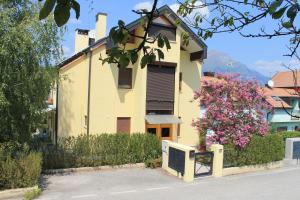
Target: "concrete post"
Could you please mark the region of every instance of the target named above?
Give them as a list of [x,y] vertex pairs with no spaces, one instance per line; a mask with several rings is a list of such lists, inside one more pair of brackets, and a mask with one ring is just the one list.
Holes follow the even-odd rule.
[[223,175],[223,153],[224,155],[223,145],[215,144],[213,144],[210,148],[210,150],[214,152],[213,165],[213,176],[216,177],[222,177]]
[[[194,157],[190,157],[190,152],[195,150],[194,148],[180,144],[165,140],[163,140],[162,143],[162,160],[163,162],[161,167],[169,173],[177,177],[182,179],[186,182],[192,182],[194,179]],[[185,172],[183,176],[181,176],[181,174],[176,171],[168,166],[169,154],[169,147],[172,147],[185,152]]]

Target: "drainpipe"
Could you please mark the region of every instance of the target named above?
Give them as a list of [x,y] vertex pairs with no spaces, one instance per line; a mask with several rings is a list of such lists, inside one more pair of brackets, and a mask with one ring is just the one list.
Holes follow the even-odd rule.
[[59,112],[58,107],[58,101],[59,89],[59,85],[57,81],[56,87],[57,91],[56,89],[56,106],[55,121],[55,145],[57,145],[57,144],[58,138],[57,140],[58,132],[58,110]]
[[93,53],[91,49],[89,52],[89,64],[88,79],[88,93],[87,108],[87,133],[88,137],[90,133],[90,103],[91,87],[91,78],[92,62],[92,53]]

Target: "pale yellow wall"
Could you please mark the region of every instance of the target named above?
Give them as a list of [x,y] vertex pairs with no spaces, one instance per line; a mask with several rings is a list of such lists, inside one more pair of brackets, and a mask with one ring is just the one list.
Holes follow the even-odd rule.
[[[116,129],[117,117],[131,117],[131,133],[138,132],[145,132],[146,83],[147,73],[146,66],[143,70],[140,66],[141,55],[134,66],[129,66],[133,68],[133,85],[132,89],[118,89],[118,68],[114,65],[106,64],[102,65],[102,61],[99,60],[100,54],[105,57],[106,46],[103,45],[93,51],[92,59],[90,105],[90,134],[107,133],[115,133]],[[194,103],[189,102],[193,99],[193,91],[199,88],[201,66],[199,62],[190,62],[190,58],[188,53],[180,50],[181,31],[178,29],[176,37],[176,42],[171,42],[171,48],[168,52],[164,48],[165,59],[161,61],[177,63],[175,78],[175,90],[174,115],[182,117],[181,131],[180,138],[177,139],[177,125],[173,125],[173,140],[188,145],[196,145],[198,142],[198,136],[195,130],[191,126],[192,119],[197,117],[200,111],[195,101]],[[85,56],[60,70],[60,75],[67,75],[67,80],[61,82],[59,89],[59,101],[58,105],[59,111],[58,136],[76,135],[87,132],[84,123],[84,117],[87,113],[87,99],[89,56]],[[182,92],[179,93],[179,72],[183,72]],[[142,30],[141,28],[135,33],[141,36]],[[156,48],[156,45],[151,46]]]
[[60,137],[76,135],[86,133],[86,128],[84,124],[84,116],[87,115],[87,99],[88,77],[88,60],[86,56],[83,57],[72,63],[60,69],[60,76],[63,77],[59,84],[59,88],[58,93],[59,96],[58,101],[58,136]]
[[182,89],[179,95],[179,104],[177,116],[181,116],[183,122],[180,126],[180,137],[178,138],[178,142],[183,144],[190,145],[197,145],[199,141],[199,136],[197,131],[191,125],[193,119],[197,119],[200,113],[200,109],[197,102],[193,100],[194,95],[194,91],[198,90],[200,86],[201,70],[201,64],[199,61],[195,61],[191,62],[189,59],[189,53],[186,51],[181,51],[180,55],[181,59],[180,63],[182,75]]

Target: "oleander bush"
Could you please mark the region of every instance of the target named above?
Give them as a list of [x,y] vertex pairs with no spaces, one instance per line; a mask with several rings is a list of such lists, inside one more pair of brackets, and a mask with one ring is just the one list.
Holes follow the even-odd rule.
[[29,148],[27,144],[22,145],[15,143],[1,143],[0,146],[0,190],[7,189],[16,188],[29,187],[33,186],[37,184],[41,173],[42,161],[42,157],[41,153],[33,152],[29,151]]
[[43,166],[44,169],[54,169],[76,167],[90,167],[108,165],[112,166],[133,163],[147,162],[147,161],[159,158],[161,155],[161,143],[157,137],[150,134],[137,134],[126,135],[128,134],[103,134],[86,136],[88,135],[81,135],[77,137],[69,137],[60,139],[57,146],[48,146],[47,148],[43,148],[43,155],[44,159]]
[[251,165],[262,164],[278,161],[282,160],[284,157],[284,144],[283,137],[279,134],[270,134],[264,137],[258,136],[253,136],[250,142],[245,149],[241,149],[237,148],[232,144],[228,144],[224,145],[224,167],[231,167]]

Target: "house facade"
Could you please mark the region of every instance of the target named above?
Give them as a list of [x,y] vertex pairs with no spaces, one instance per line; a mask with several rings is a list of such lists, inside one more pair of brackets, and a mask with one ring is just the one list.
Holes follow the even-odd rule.
[[[91,31],[78,29],[75,38],[75,55],[62,62],[59,66],[59,75],[64,78],[58,83],[57,92],[57,106],[56,113],[57,119],[56,138],[83,134],[122,133],[130,134],[139,132],[153,134],[162,139],[167,139],[180,143],[193,146],[198,144],[199,138],[198,132],[191,125],[192,120],[199,117],[199,106],[193,99],[194,93],[200,86],[202,63],[206,57],[207,47],[199,37],[183,22],[176,26],[176,21],[180,19],[167,5],[158,9],[159,15],[154,21],[149,33],[149,37],[159,33],[168,37],[171,46],[170,50],[163,49],[165,60],[155,62],[143,68],[140,67],[141,55],[135,64],[124,69],[118,67],[114,64],[101,64],[100,55],[105,58],[106,52],[110,45],[106,37],[106,23],[107,15],[103,13],[97,14],[95,39]],[[142,36],[144,32],[138,20],[127,25],[128,29],[138,35]],[[140,39],[134,38],[126,47],[130,49],[139,46]],[[185,46],[181,37],[183,32],[188,33],[190,37],[189,45]],[[156,48],[156,43],[151,46]]]
[[267,100],[273,108],[272,112],[267,113],[267,118],[271,128],[278,132],[283,131],[295,131],[300,129],[300,110],[299,105],[300,97],[297,91],[299,87],[299,83],[300,74],[298,73],[295,74],[298,81],[296,81],[292,72],[290,71],[285,71],[283,72],[279,72],[275,74],[269,82],[269,86],[264,88],[264,92],[267,98]]

